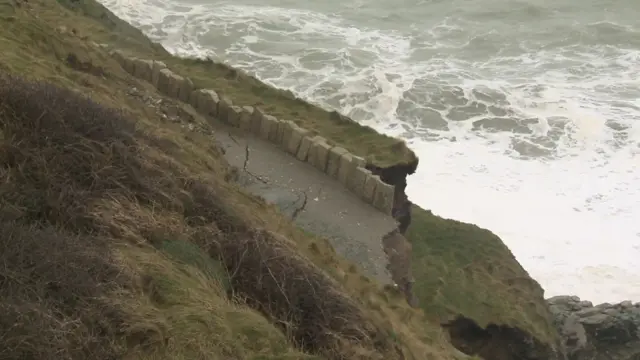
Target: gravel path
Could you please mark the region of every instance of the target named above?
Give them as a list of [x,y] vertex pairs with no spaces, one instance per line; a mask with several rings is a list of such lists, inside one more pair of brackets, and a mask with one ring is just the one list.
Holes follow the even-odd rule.
[[241,170],[241,181],[248,191],[264,198],[267,202],[275,204],[298,225],[305,230],[328,239],[339,253],[347,259],[360,266],[364,273],[383,284],[392,283],[387,267],[388,261],[383,249],[382,238],[397,227],[395,220],[365,203],[347,190],[338,182],[306,163],[297,160],[270,143],[249,135],[232,134],[224,128],[216,128],[213,136],[225,150],[228,162]]

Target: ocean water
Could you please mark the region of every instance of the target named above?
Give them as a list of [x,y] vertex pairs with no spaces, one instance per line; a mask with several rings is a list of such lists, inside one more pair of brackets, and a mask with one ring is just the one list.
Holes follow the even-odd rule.
[[640,17],[640,3],[635,0],[403,0],[393,1],[371,0],[261,0],[101,0],[104,5],[176,54],[213,57],[243,69],[270,84],[287,89],[316,104],[338,110],[385,133],[405,138],[421,159],[419,171],[409,178],[408,194],[414,202],[442,216],[470,222],[489,228],[503,239],[530,274],[542,284],[548,296],[572,294],[597,302],[640,301]]

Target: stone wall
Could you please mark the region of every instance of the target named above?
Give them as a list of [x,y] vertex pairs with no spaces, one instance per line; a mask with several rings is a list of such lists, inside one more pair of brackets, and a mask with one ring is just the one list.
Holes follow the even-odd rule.
[[553,315],[553,320],[563,340],[568,360],[640,360],[640,303],[633,303],[627,300],[617,304],[606,303],[594,306],[590,301],[583,301],[576,296],[557,296],[546,300]]
[[209,122],[219,121],[227,125],[241,129],[263,139],[271,142],[300,161],[304,161],[338,181],[361,199],[384,213],[391,215],[394,207],[394,198],[395,188],[367,169],[364,158],[352,154],[342,147],[334,146],[331,141],[297,125],[294,121],[280,119],[265,113],[259,108],[236,103],[212,89],[196,89],[192,81],[171,71],[163,62],[130,57],[119,51],[112,51],[111,54],[127,72],[136,77],[149,82],[162,94],[189,104]]

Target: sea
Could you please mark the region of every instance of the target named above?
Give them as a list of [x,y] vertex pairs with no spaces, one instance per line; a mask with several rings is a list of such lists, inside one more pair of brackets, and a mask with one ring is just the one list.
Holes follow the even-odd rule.
[[544,287],[546,297],[569,294],[598,303],[640,299],[640,2],[635,0],[259,0],[100,0],[102,4],[175,54],[185,56],[210,57],[244,70],[271,85],[290,90],[302,98],[329,109],[336,109],[381,132],[404,139],[420,158],[419,170],[409,178],[408,195],[413,202],[442,216],[476,224],[491,230],[503,239],[521,264]]

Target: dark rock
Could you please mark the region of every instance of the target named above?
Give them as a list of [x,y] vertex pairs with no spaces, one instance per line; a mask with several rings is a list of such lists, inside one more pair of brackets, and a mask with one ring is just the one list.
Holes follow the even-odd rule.
[[635,306],[631,301],[626,301],[616,304],[605,303],[594,306],[590,301],[581,301],[577,296],[557,296],[546,300],[554,317],[554,324],[563,339],[567,360],[640,360],[640,307]]

